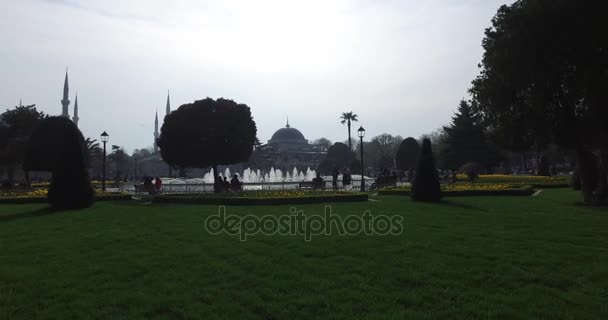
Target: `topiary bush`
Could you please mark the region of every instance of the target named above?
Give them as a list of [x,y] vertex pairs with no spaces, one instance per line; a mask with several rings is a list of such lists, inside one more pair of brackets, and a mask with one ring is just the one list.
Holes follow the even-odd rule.
[[411,194],[410,193],[412,200],[426,202],[439,202],[441,198],[441,190],[437,170],[435,166],[435,161],[432,152],[430,139],[425,138],[422,144],[421,151],[414,181],[412,185]]
[[417,140],[411,137],[408,137],[401,142],[398,149],[396,153],[396,165],[397,169],[402,170],[406,170],[415,168],[417,162],[420,149]]
[[91,185],[86,166],[86,146],[82,134],[75,124],[67,118],[61,117],[50,117],[43,120],[33,133],[29,142],[24,165],[25,170],[52,171],[52,177],[48,195],[48,201],[51,207],[58,209],[77,209],[89,207],[94,203],[94,190]]

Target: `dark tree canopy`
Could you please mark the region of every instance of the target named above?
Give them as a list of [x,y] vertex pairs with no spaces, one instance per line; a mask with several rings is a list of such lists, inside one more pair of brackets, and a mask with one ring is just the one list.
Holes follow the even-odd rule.
[[431,139],[425,138],[422,143],[421,152],[419,158],[418,165],[415,174],[415,178],[411,190],[411,197],[413,201],[432,202],[439,202],[441,198],[441,190],[437,171],[431,147]]
[[86,166],[86,144],[81,132],[72,121],[64,117],[48,117],[42,121],[32,134],[28,145],[24,165],[25,170],[52,171],[53,175],[48,195],[49,204],[55,209],[74,209],[90,207],[94,200],[94,191],[90,183]]
[[397,151],[396,156],[396,161],[397,169],[402,170],[407,170],[415,168],[417,163],[420,148],[417,140],[411,137],[408,137],[401,142]]
[[239,104],[231,100],[221,98],[216,100],[208,98],[183,105],[176,110],[165,116],[160,135],[157,143],[164,161],[175,167],[188,168],[203,168],[212,166],[233,164],[247,161],[252,153],[256,138],[257,129],[249,107],[244,104]]
[[332,144],[333,143],[329,140],[323,137],[314,141],[314,144],[319,145],[323,151],[327,151]]
[[131,157],[126,153],[122,147],[118,147],[112,146],[113,151],[108,156],[109,163],[111,163],[111,167],[113,167],[115,171],[113,172],[115,180],[121,180],[122,177],[128,175],[131,164]]
[[474,112],[471,106],[468,102],[463,100],[460,103],[458,110],[452,120],[452,124],[443,128],[445,133],[445,137],[442,146],[442,168],[455,170],[467,163],[476,163],[488,170],[493,166],[497,164],[501,158],[499,152],[490,144],[482,126],[479,123],[479,117]]
[[5,166],[10,168],[22,164],[24,157],[28,141],[33,131],[45,117],[44,113],[37,111],[34,104],[29,106],[20,106],[0,114],[0,166]]
[[600,165],[608,163],[608,153],[605,141],[608,141],[608,21],[605,17],[607,6],[605,1],[535,0],[519,0],[509,6],[502,6],[492,20],[492,26],[486,30],[483,46],[485,50],[482,62],[480,75],[475,79],[471,90],[485,124],[497,138],[512,149],[524,149],[533,146],[539,147],[551,142],[577,150],[583,189],[587,203],[591,194],[606,195],[606,165]]
[[332,145],[328,150],[326,157],[320,164],[318,168],[318,171],[323,174],[331,174],[334,169],[350,168],[353,163],[355,159],[355,153],[349,149],[349,148],[346,144],[338,142]]

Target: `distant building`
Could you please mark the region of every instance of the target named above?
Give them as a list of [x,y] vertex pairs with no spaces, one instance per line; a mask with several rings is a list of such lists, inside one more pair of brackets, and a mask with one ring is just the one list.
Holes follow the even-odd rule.
[[290,170],[295,167],[299,170],[304,170],[309,167],[312,169],[316,169],[321,161],[325,158],[326,153],[320,145],[311,144],[299,130],[290,126],[288,119],[285,127],[281,128],[274,133],[268,143],[255,150],[264,161],[274,168],[279,168],[283,170]]

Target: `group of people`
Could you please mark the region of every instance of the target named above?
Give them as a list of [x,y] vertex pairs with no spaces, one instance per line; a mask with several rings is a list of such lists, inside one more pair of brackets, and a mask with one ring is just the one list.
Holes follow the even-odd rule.
[[[335,169],[332,173],[332,186],[333,190],[338,190],[338,179],[340,174],[342,174],[342,184],[345,189],[349,189],[352,183],[352,177],[350,172],[348,168],[344,168],[341,170]],[[325,182],[322,176],[318,172],[315,178],[312,179],[312,185],[313,189],[325,189]]]
[[334,190],[338,189],[338,178],[341,173],[342,175],[342,184],[345,189],[350,189],[352,184],[352,176],[349,169],[348,168],[344,168],[340,170],[336,169],[335,168],[332,174],[332,186]]
[[229,182],[227,178],[228,177],[225,177],[217,176],[215,180],[214,189],[215,192],[226,192],[230,191],[237,192],[243,191],[242,190],[243,183],[239,180],[239,178],[238,174],[234,174],[231,180]]
[[375,181],[376,186],[380,187],[389,186],[394,186],[400,178],[398,172],[394,170],[390,170],[385,168],[381,168],[380,172]]
[[144,180],[143,186],[146,191],[151,194],[156,194],[161,192],[162,190],[162,183],[163,183],[161,178],[157,176],[157,177],[153,178],[149,177],[145,177]]

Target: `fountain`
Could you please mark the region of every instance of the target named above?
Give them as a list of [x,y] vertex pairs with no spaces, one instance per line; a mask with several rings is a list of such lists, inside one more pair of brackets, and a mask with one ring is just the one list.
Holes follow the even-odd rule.
[[[315,178],[317,173],[314,169],[308,168],[304,171],[300,171],[295,168],[293,170],[284,172],[280,169],[271,168],[267,171],[255,170],[248,168],[241,172],[237,172],[241,181],[244,183],[244,190],[294,189],[299,187],[299,183],[305,181],[311,181]],[[162,177],[165,192],[182,193],[212,192],[214,180],[212,169],[198,178],[176,178]],[[233,174],[229,168],[226,168],[223,173],[219,173],[220,178],[227,177],[229,181]],[[370,186],[375,180],[369,177],[365,177],[366,185]],[[356,181],[360,181],[361,176],[354,174],[352,176],[355,188]],[[323,178],[329,186],[332,180],[332,176],[323,176]],[[342,177],[341,175],[337,178],[341,185]]]

